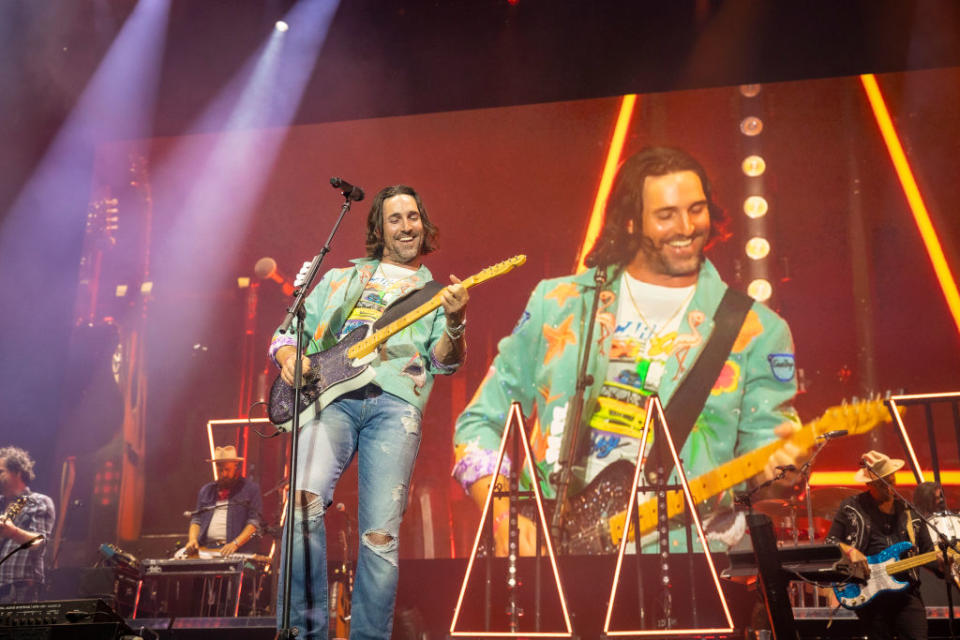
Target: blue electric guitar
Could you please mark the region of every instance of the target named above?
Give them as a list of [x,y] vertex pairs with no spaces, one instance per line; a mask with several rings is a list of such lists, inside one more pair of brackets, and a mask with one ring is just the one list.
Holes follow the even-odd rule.
[[[301,390],[299,411],[302,425],[313,418],[319,410],[344,393],[361,387],[373,380],[375,373],[368,365],[377,356],[377,347],[393,335],[442,305],[442,291],[423,304],[368,336],[370,329],[367,325],[356,328],[327,350],[309,356],[310,368],[304,375],[306,382]],[[294,412],[294,389],[278,375],[272,386],[268,406],[269,419],[280,429],[285,431],[290,429]],[[526,256],[521,254],[487,268],[460,283],[467,288],[508,272],[525,262]]]
[[[914,547],[908,540],[893,545],[874,555],[867,557],[870,572],[866,585],[849,583],[841,587],[835,586],[834,591],[841,605],[848,609],[858,609],[866,605],[878,594],[889,591],[902,591],[908,587],[910,583],[896,579],[895,575],[926,564],[937,558],[936,550],[903,559],[899,559],[902,554]],[[950,567],[955,583],[958,578],[955,561]],[[960,555],[951,549],[949,554],[956,560]]]

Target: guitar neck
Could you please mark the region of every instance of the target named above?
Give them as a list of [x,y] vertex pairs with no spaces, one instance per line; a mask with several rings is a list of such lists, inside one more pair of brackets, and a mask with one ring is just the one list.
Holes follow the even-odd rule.
[[[382,343],[392,336],[442,305],[442,294],[437,294],[431,299],[355,344],[348,350],[347,355],[351,358],[361,358],[371,353]],[[465,282],[463,286],[469,286]]]
[[[768,459],[784,442],[777,440],[737,458],[697,477],[689,479],[689,484],[694,503],[698,504],[719,493],[749,479],[762,471]],[[638,505],[641,535],[655,529],[657,525],[657,506],[655,498],[643,502]],[[813,422],[794,433],[788,440],[803,450],[809,449],[815,438],[815,427]],[[673,517],[684,511],[684,497],[680,490],[669,491],[667,497],[667,509],[668,517]],[[610,524],[614,542],[619,540],[625,524],[625,511],[610,518]]]
[[[738,457],[710,471],[688,480],[694,504],[698,504],[761,473],[771,455],[786,443],[781,438]],[[792,434],[787,440],[803,452],[809,450],[815,442],[818,433],[824,432],[826,428],[844,427],[851,433],[863,433],[880,423],[891,419],[884,409],[881,400],[872,400],[856,405],[841,405],[830,409],[819,418],[808,423]],[[657,527],[657,499],[649,499],[637,505],[641,536]],[[614,544],[618,544],[626,528],[626,510],[609,518],[609,533]],[[673,517],[685,511],[684,497],[681,491],[676,490],[667,493],[666,500],[668,517]]]
[[[347,350],[347,356],[354,359],[361,358],[370,354],[382,343],[392,336],[442,305],[443,296],[442,291],[434,295],[431,299],[355,344]],[[464,288],[468,288],[492,278],[504,274],[525,263],[526,255],[520,254],[507,260],[503,261],[467,278],[460,282]]]
[[[886,567],[886,573],[892,575],[924,565],[932,561],[937,557],[938,551],[935,550],[901,560],[889,563]],[[960,556],[955,550],[949,548],[948,553],[955,559]]]

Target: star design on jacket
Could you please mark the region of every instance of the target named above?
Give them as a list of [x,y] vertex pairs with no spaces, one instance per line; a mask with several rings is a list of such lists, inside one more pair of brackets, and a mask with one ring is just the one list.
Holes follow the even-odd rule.
[[570,297],[579,297],[579,288],[575,283],[569,282],[558,283],[557,286],[544,296],[545,299],[556,299],[558,306],[562,307]]
[[548,343],[548,347],[545,355],[543,365],[548,364],[554,357],[559,355],[563,352],[567,345],[575,344],[577,340],[576,334],[569,328],[574,318],[572,313],[556,328],[546,324],[543,325],[543,333],[544,337]]

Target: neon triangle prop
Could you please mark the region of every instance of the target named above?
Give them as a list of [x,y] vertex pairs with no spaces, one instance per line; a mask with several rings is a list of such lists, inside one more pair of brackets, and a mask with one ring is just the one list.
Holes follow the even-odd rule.
[[[648,444],[648,437],[652,422],[660,427],[659,432],[667,443],[683,492],[688,509],[692,515],[698,538],[703,549],[709,549],[697,509],[676,449],[663,413],[662,403],[657,395],[652,395],[647,401],[645,409],[646,413],[631,491],[628,504],[625,529],[620,541],[619,551],[604,623],[604,636],[688,636],[696,634],[731,633],[734,628],[732,618],[720,584],[717,571],[710,553],[705,551],[704,554],[728,627],[696,628],[611,630],[610,625],[620,581],[621,572],[625,550],[630,538],[628,533],[635,524],[633,517],[637,502],[638,487],[646,460],[645,455]],[[638,535],[637,552],[641,550],[641,543]]]
[[513,431],[519,428],[519,438],[523,448],[524,468],[532,480],[531,484],[537,507],[537,515],[543,535],[562,612],[565,630],[556,632],[459,630],[457,628],[465,595],[478,550],[492,506],[493,496],[497,483],[491,482],[485,501],[481,517],[458,598],[450,628],[450,637],[486,637],[509,638],[515,637],[534,638],[570,638],[573,634],[570,618],[545,515],[542,497],[529,446],[524,419],[520,404],[514,400],[511,405],[504,428],[495,468],[498,475],[502,465],[508,440]]

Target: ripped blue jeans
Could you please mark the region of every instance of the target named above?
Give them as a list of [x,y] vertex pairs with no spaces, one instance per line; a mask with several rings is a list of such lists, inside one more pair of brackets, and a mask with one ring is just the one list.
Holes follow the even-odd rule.
[[[351,638],[390,638],[398,577],[398,539],[401,520],[406,506],[409,485],[421,438],[421,414],[418,408],[370,384],[340,397],[325,408],[320,416],[302,427],[298,450],[298,488],[319,497],[309,505],[295,509],[291,593],[291,625],[299,628],[298,638],[328,638],[328,587],[325,532],[323,514],[332,503],[335,486],[354,456],[358,456],[358,522],[360,533],[359,555],[351,604]],[[283,590],[279,590],[277,614],[279,625]],[[281,573],[286,559],[281,557]]]

